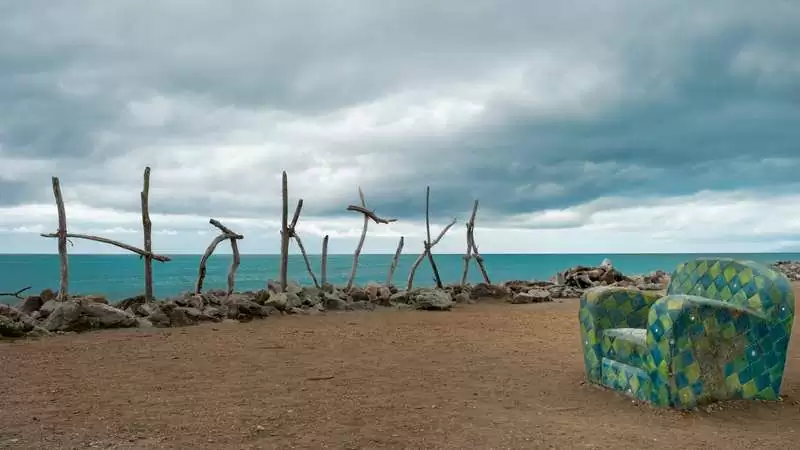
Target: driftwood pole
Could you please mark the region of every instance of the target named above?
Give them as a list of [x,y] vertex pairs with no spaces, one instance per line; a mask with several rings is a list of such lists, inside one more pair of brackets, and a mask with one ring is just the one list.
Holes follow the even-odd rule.
[[60,187],[60,183],[58,177],[52,177],[52,186],[57,207],[58,217],[58,229],[56,235],[58,239],[58,249],[60,260],[60,284],[58,296],[58,300],[63,301],[67,300],[69,285],[68,277],[69,269],[67,251],[67,228],[65,207]]
[[294,239],[300,250],[308,272],[316,288],[319,288],[319,284],[314,273],[306,251],[301,239],[296,231],[296,227],[303,205],[303,199],[299,199],[296,209],[291,222],[288,228],[288,233],[289,237]]
[[143,182],[143,189],[140,195],[141,199],[141,205],[144,241],[144,250],[147,254],[144,257],[145,301],[153,301],[153,284],[152,261],[152,225],[149,213],[149,203],[150,167],[146,167],[144,171]]
[[362,189],[358,188],[361,206],[353,205],[349,205],[346,209],[349,211],[355,211],[364,215],[363,226],[361,236],[354,253],[353,263],[347,285],[345,290],[349,290],[352,288],[355,278],[357,270],[359,258],[364,244],[368,228],[369,220],[371,219],[376,223],[388,224],[396,221],[398,219],[384,219],[377,216],[374,211],[367,209],[365,198]]
[[323,239],[322,245],[321,266],[321,285],[325,286],[327,282],[327,262],[328,246],[329,236],[325,235]]
[[456,223],[457,219],[454,218],[448,225],[444,227],[438,236],[429,245],[427,242],[423,242],[423,246],[424,250],[418,257],[413,264],[409,274],[407,285],[407,290],[411,290],[413,286],[413,282],[415,273],[422,261],[426,256],[426,254],[432,250],[439,242],[444,236],[449,229]]
[[431,240],[430,223],[429,215],[430,205],[430,188],[428,185],[426,188],[426,225],[427,239],[425,242],[426,252],[433,272],[436,285],[439,289],[443,288],[440,276],[433,256],[430,247]]
[[401,254],[404,244],[404,238],[405,237],[401,236],[399,241],[398,246],[392,260],[389,270],[387,278],[387,286],[391,286],[393,283],[393,276],[399,262],[399,258]]
[[466,285],[468,274],[470,259],[475,258],[476,261],[482,273],[482,275],[486,284],[491,284],[483,262],[483,257],[479,254],[476,243],[475,245],[474,230],[476,216],[479,204],[479,200],[475,200],[470,220],[466,224],[467,247],[464,259],[464,266],[462,274],[461,284],[462,286]]
[[144,258],[146,262],[145,279],[146,296],[148,291],[152,299],[152,266],[146,263],[154,261],[165,262],[172,260],[169,257],[152,253],[150,235],[151,228],[147,203],[149,187],[149,166],[145,171],[145,186],[141,194],[143,217],[143,223],[145,231],[145,250],[136,247],[103,237],[84,234],[68,233],[66,227],[66,214],[58,178],[53,176],[53,189],[59,216],[59,227],[56,233],[41,233],[41,237],[58,239],[58,246],[61,263],[61,278],[58,299],[63,301],[67,298],[68,290],[68,267],[66,247],[68,239],[79,239],[88,240],[115,246],[137,254]]
[[235,284],[235,273],[240,263],[240,256],[239,254],[237,240],[243,239],[243,235],[234,232],[218,221],[212,218],[208,222],[220,230],[221,234],[214,238],[205,251],[200,261],[198,272],[198,276],[195,287],[195,294],[200,294],[202,290],[204,281],[206,274],[206,265],[207,261],[213,253],[216,247],[222,242],[226,240],[230,240],[233,253],[233,259],[229,271],[227,279],[228,285],[227,295],[232,295]]
[[286,292],[288,283],[287,279],[288,263],[288,255],[289,239],[290,237],[288,229],[288,183],[286,171],[282,171],[282,208],[281,241],[280,279],[281,292]]
[[10,297],[14,297],[18,299],[22,299],[24,298],[20,295],[24,292],[31,289],[33,287],[31,286],[27,286],[14,292],[0,292],[0,297],[6,296]]

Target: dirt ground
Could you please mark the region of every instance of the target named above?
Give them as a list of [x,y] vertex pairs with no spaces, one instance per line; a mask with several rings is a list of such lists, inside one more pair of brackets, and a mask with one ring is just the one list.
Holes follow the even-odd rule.
[[331,313],[323,316],[274,318],[243,324],[212,324],[181,329],[112,331],[0,344],[0,448],[233,449],[373,449],[630,448],[698,448],[741,449],[795,448],[800,430],[800,353],[797,346],[799,330],[796,326],[781,402],[724,404],[720,409],[687,413],[655,409],[635,403],[615,393],[585,384],[575,299],[557,303],[533,305],[488,304],[461,306],[450,312],[381,312]]

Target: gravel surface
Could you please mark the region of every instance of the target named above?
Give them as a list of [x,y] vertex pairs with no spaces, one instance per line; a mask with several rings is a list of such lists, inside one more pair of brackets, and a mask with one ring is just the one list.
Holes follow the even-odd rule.
[[800,429],[800,354],[796,329],[784,388],[785,400],[778,403],[729,403],[694,412],[655,410],[608,391],[585,384],[579,340],[576,299],[561,302],[526,305],[490,304],[460,306],[450,312],[394,311],[331,313],[320,316],[289,316],[242,324],[212,324],[180,329],[110,331],[0,344],[0,448],[20,449],[103,448],[126,449],[450,448],[477,449],[502,448],[723,448],[794,448]]

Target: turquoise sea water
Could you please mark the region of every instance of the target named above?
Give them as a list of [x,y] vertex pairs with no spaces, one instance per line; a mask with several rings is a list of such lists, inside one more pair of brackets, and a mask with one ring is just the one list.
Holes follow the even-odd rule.
[[[700,255],[685,254],[484,254],[487,270],[493,282],[516,279],[546,280],[558,272],[577,265],[599,265],[604,258],[609,257],[616,268],[627,274],[640,274],[660,269],[670,271],[679,263]],[[70,291],[74,293],[104,295],[113,301],[140,294],[143,290],[142,262],[137,255],[73,255],[69,256],[70,270]],[[57,255],[22,255],[0,254],[0,292],[14,291],[26,286],[32,286],[31,293],[47,288],[58,289],[59,260]],[[154,262],[154,286],[156,297],[167,297],[194,289],[200,255],[175,255],[169,263]],[[237,273],[237,290],[257,290],[264,287],[268,279],[278,279],[279,257],[275,255],[242,255],[242,261]],[[361,255],[356,283],[363,284],[370,281],[385,282],[392,255]],[[230,255],[212,255],[208,263],[205,289],[225,289]],[[463,263],[461,255],[444,254],[434,256],[444,283],[460,282]],[[328,268],[328,281],[334,284],[344,284],[349,276],[353,255],[329,255]],[[715,254],[770,263],[779,260],[800,260],[800,254],[772,253],[768,254]],[[304,284],[311,283],[301,256],[292,254],[289,261],[289,278]],[[396,285],[404,286],[416,255],[402,255],[394,280]],[[430,267],[426,259],[418,270],[415,279],[415,286],[433,285],[433,277]],[[479,271],[472,261],[469,280],[476,282],[481,280]],[[311,255],[312,264],[318,277],[320,255]],[[0,302],[15,303],[17,299],[0,296]]]

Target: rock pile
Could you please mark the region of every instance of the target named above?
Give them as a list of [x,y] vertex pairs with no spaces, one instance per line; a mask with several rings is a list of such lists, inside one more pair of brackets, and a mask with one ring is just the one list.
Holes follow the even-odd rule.
[[800,281],[800,262],[796,261],[790,261],[778,261],[771,266],[780,271],[786,275],[791,281]]
[[391,287],[372,284],[364,287],[356,287],[348,291],[328,285],[322,288],[302,287],[296,283],[290,283],[286,292],[280,292],[276,283],[270,282],[265,291],[236,293],[228,297],[224,291],[211,291],[197,295],[188,293],[168,300],[147,302],[143,296],[128,298],[112,306],[105,298],[98,296],[74,296],[63,302],[57,301],[52,291],[48,290],[37,296],[28,297],[17,308],[0,303],[0,337],[45,336],[53,333],[80,332],[96,329],[141,327],[177,327],[194,325],[204,322],[219,322],[225,320],[248,321],[278,314],[316,314],[326,311],[372,310],[378,307],[392,307],[425,310],[450,310],[456,302],[453,296],[460,295],[460,301],[469,300],[470,294],[450,289],[444,290],[421,288],[407,292]]
[[[0,304],[0,337],[44,336],[52,333],[81,332],[95,329],[139,327],[178,327],[225,320],[248,321],[278,314],[316,314],[328,311],[372,310],[379,307],[441,311],[449,310],[457,303],[473,303],[481,299],[499,299],[516,304],[549,302],[559,298],[578,298],[586,288],[604,285],[634,286],[643,289],[663,289],[669,277],[661,271],[649,275],[628,277],[613,268],[609,260],[599,267],[587,267],[579,266],[558,274],[553,281],[532,281],[514,280],[495,285],[481,283],[467,286],[451,285],[443,289],[419,288],[409,291],[403,291],[391,286],[372,284],[347,291],[327,284],[321,288],[303,287],[291,281],[286,292],[281,292],[277,283],[270,281],[265,291],[236,293],[228,296],[222,291],[211,291],[197,295],[189,293],[162,301],[147,302],[143,296],[128,298],[113,306],[102,296],[76,296],[60,303],[52,291],[46,290],[39,295],[28,297],[17,308]],[[800,275],[800,264],[796,272]]]

